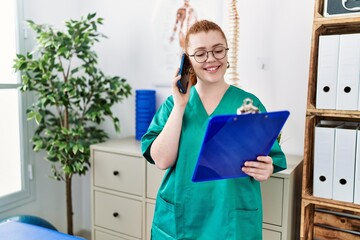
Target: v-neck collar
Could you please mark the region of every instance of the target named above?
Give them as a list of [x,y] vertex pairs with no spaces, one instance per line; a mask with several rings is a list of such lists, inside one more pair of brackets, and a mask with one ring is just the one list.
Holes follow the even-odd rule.
[[217,113],[229,92],[232,87],[230,84],[229,86],[224,93],[219,102],[212,113],[208,114],[204,106],[199,94],[196,89],[194,85],[193,90],[193,94],[195,99],[198,103],[197,104],[202,107],[198,107],[207,118],[209,118]]

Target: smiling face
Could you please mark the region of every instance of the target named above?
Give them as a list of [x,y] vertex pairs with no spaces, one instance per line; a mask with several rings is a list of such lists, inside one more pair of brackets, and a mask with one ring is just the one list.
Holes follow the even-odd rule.
[[[207,52],[208,57],[206,61],[202,63],[197,62],[194,57],[190,57],[191,64],[193,69],[199,80],[205,83],[215,83],[220,81],[224,81],[224,77],[227,67],[227,55],[221,59],[216,59],[212,52]],[[187,48],[187,52],[190,56],[201,50],[209,51],[213,51],[215,48],[220,47],[227,48],[226,40],[221,32],[217,30],[211,30],[207,32],[203,31],[189,35],[188,40]]]

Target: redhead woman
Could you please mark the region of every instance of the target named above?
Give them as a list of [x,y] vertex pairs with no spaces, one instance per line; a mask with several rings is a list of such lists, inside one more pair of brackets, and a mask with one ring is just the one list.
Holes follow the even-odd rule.
[[228,66],[227,53],[229,49],[225,34],[218,25],[210,21],[202,20],[193,24],[187,33],[185,40],[185,51],[189,58],[192,66],[190,83],[186,94],[180,93],[176,85],[180,77],[176,75],[172,81],[172,96],[168,97],[160,107],[154,117],[147,132],[142,139],[142,151],[146,160],[167,171],[158,192],[151,234],[153,240],[174,239],[220,240],[262,240],[262,202],[260,186],[260,181],[266,181],[273,173],[287,168],[285,156],[277,141],[273,146],[268,156],[259,156],[256,161],[247,161],[242,169],[248,176],[239,178],[195,183],[191,180],[206,129],[209,117],[220,114],[235,114],[238,107],[242,105],[244,99],[249,98],[253,100],[253,104],[262,112],[266,112],[265,107],[256,96],[239,88],[226,84],[224,77]]

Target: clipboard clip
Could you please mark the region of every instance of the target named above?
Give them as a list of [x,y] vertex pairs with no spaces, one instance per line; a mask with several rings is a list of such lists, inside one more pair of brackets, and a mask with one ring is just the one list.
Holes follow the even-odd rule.
[[238,115],[243,114],[249,114],[258,113],[259,111],[259,109],[253,105],[253,100],[250,98],[246,98],[243,100],[243,104],[238,108],[237,109],[237,113]]

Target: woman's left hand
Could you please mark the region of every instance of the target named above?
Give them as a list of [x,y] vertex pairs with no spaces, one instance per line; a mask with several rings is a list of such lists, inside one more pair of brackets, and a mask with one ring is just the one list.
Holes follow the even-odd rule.
[[257,161],[246,161],[242,170],[244,172],[258,181],[264,181],[268,179],[271,175],[272,174],[274,169],[273,165],[273,161],[271,157],[267,156],[259,156],[258,158],[257,156]]

